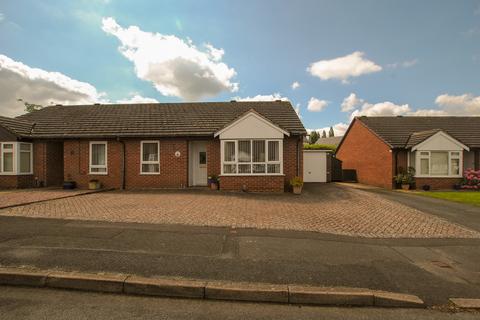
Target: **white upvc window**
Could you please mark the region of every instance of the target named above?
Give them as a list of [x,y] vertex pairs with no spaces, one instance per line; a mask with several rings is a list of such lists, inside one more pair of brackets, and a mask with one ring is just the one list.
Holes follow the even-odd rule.
[[283,174],[283,140],[255,139],[240,139],[238,140],[221,140],[222,175],[278,175]]
[[0,155],[0,174],[5,175],[26,175],[33,174],[33,147],[32,143],[18,142],[2,142],[0,145],[1,152]]
[[141,141],[140,170],[140,174],[160,174],[160,146],[159,141]]
[[417,151],[416,176],[419,177],[461,177],[463,169],[463,151]]
[[91,141],[89,145],[89,173],[92,175],[108,175],[108,143],[105,141]]

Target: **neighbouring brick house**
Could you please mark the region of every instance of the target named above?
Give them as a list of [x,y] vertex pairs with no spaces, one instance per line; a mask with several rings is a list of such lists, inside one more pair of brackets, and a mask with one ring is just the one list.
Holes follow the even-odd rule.
[[207,185],[207,175],[220,175],[220,189],[225,190],[239,190],[279,192],[285,190],[291,177],[303,175],[302,141],[306,132],[298,116],[289,102],[280,101],[266,102],[233,102],[194,103],[133,104],[115,105],[50,106],[15,118],[0,117],[0,188],[14,188],[61,185],[64,180],[74,180],[80,188],[86,188],[90,180],[98,180],[105,188],[181,188]]
[[402,117],[369,117],[363,116],[354,118],[337,150],[336,157],[342,161],[343,169],[356,169],[358,182],[388,188],[394,187],[393,177],[402,170],[412,167],[416,170],[415,178],[417,188],[427,185],[434,189],[449,189],[461,180],[464,169],[472,168],[476,170],[480,169],[480,117]]

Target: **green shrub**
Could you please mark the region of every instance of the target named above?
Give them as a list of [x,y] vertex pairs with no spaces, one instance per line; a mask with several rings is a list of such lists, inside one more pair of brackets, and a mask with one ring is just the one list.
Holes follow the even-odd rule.
[[290,181],[290,185],[293,187],[298,187],[303,186],[303,179],[301,177],[295,176],[297,177],[293,177]]
[[311,144],[305,143],[303,147],[304,150],[330,150],[334,152],[335,152],[337,147],[334,145],[313,144]]

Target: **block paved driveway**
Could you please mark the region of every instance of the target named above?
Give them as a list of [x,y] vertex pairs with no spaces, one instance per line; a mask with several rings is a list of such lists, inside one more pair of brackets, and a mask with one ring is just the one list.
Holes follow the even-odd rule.
[[0,210],[0,215],[107,221],[116,222],[131,222],[165,224],[179,224],[203,226],[224,226],[238,228],[276,229],[306,231],[372,238],[480,238],[480,233],[458,224],[453,223],[389,199],[384,196],[358,188],[337,184],[314,184],[306,186],[303,194],[299,196],[287,193],[283,194],[249,194],[216,192],[208,190],[191,190],[117,191],[90,194],[15,207]]
[[86,190],[64,190],[57,188],[37,188],[39,189],[1,190],[0,191],[0,209],[13,206],[48,200],[63,198],[84,194],[90,193],[94,193],[96,191]]

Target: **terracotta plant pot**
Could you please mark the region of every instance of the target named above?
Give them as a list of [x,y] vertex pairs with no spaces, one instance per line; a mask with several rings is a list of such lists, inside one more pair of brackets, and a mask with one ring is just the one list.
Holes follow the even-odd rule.
[[410,188],[410,184],[402,184],[402,189],[405,190],[409,190]]
[[88,185],[89,190],[95,190],[100,189],[100,183],[97,181],[90,181]]
[[210,185],[210,189],[213,190],[218,190],[218,184],[216,183],[211,183]]
[[293,193],[296,194],[301,194],[302,190],[302,187],[304,186],[293,186]]

